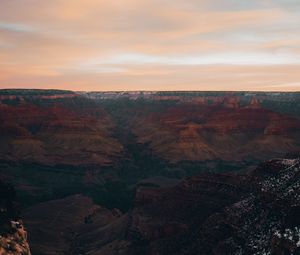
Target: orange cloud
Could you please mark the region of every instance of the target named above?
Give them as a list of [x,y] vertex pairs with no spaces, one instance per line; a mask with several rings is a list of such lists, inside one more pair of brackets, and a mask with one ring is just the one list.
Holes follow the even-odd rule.
[[1,0],[0,8],[0,87],[40,87],[63,88],[82,90],[156,90],[172,89],[258,90],[271,89],[298,90],[299,77],[297,68],[300,64],[299,36],[300,15],[293,10],[300,5],[291,1],[277,0],[260,1],[208,0],[201,1],[167,0],[127,0],[115,1],[93,0],[56,0],[50,1],[28,0]]

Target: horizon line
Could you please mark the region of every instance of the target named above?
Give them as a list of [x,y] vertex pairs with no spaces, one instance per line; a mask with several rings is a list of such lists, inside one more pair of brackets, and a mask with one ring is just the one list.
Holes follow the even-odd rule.
[[235,92],[242,92],[263,93],[300,93],[300,90],[294,91],[293,90],[289,91],[285,90],[286,91],[278,90],[73,90],[54,88],[41,88],[43,89],[35,88],[0,88],[0,91],[9,90],[13,91],[14,90],[26,90],[47,91],[55,90],[60,91],[67,91],[81,93],[93,93],[98,92],[107,93],[111,93],[132,92],[191,92],[189,93],[198,92],[228,92],[226,93]]

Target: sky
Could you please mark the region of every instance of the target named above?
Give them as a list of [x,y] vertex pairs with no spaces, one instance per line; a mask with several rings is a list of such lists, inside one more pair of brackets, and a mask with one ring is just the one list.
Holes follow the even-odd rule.
[[86,91],[163,90],[243,90],[266,91],[300,91],[300,0],[120,0],[116,1],[110,0],[0,0],[0,88],[50,88]]

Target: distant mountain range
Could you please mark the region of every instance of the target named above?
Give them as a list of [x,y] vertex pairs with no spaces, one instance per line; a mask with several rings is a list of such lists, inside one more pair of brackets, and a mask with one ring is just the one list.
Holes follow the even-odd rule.
[[[109,92],[76,93],[67,91],[21,90],[2,90],[0,94],[0,111],[2,142],[0,149],[0,158],[9,161],[22,161],[53,165],[58,164],[83,165],[102,165],[109,164],[117,157],[122,157],[123,147],[122,142],[115,138],[114,132],[126,123],[130,132],[136,136],[137,143],[147,144],[148,148],[158,156],[170,162],[215,160],[236,161],[254,159],[263,160],[289,152],[300,151],[300,121],[294,107],[299,101],[299,94],[295,93],[209,92]],[[115,116],[122,113],[123,124]],[[121,99],[121,107],[117,107]],[[114,103],[114,109],[110,108]]]

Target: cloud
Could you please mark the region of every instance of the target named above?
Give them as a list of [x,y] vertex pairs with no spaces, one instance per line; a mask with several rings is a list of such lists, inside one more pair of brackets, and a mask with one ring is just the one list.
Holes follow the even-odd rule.
[[[36,70],[36,75],[23,71],[16,77],[9,75],[5,79],[8,87],[14,88],[16,83],[19,82],[17,87],[29,88],[41,86],[45,88],[55,88],[60,87],[63,83],[64,89],[85,90],[168,90],[187,90],[187,85],[189,90],[264,90],[275,91],[284,90],[299,91],[300,85],[299,81],[300,77],[299,69],[300,65],[266,66],[258,66],[215,65],[191,66],[166,66],[162,65],[158,69],[156,65],[138,66],[131,66],[121,72],[104,72],[96,73],[83,72],[47,73],[42,70]],[[0,81],[3,85],[3,81],[0,77]],[[126,87],[123,85],[126,80]]]
[[[209,71],[212,65],[218,67],[214,79],[219,82],[213,83],[217,88],[224,77],[224,84],[237,83],[229,79],[224,66],[247,67],[251,72],[265,66],[269,69],[275,64],[278,71],[283,68],[282,74],[287,75],[285,84],[299,82],[298,77],[290,72],[297,72],[293,67],[288,73],[284,66],[297,66],[300,61],[299,35],[300,23],[300,14],[294,11],[300,4],[297,0],[255,0],[251,1],[241,0],[190,0],[126,0],[116,1],[94,0],[54,0],[50,1],[28,0],[1,0],[0,5],[0,87],[15,86],[33,86],[37,87],[50,86],[68,87],[74,85],[77,89],[94,88],[95,90],[123,86],[123,90],[129,89],[134,85],[136,89],[157,89],[167,87],[179,88],[180,84],[172,78],[176,77],[186,89],[195,88],[197,81],[204,86],[205,82],[212,84],[211,79],[206,80],[206,74],[201,71],[201,76],[196,73],[208,66]],[[239,80],[241,90],[253,83],[255,79],[261,84],[263,76],[267,82],[279,83],[260,74],[256,77],[247,75]],[[235,77],[234,73],[231,68],[229,73]]]
[[12,23],[0,23],[0,30],[11,32],[24,32],[22,33],[32,32],[32,29],[31,28],[26,26],[22,24]]

